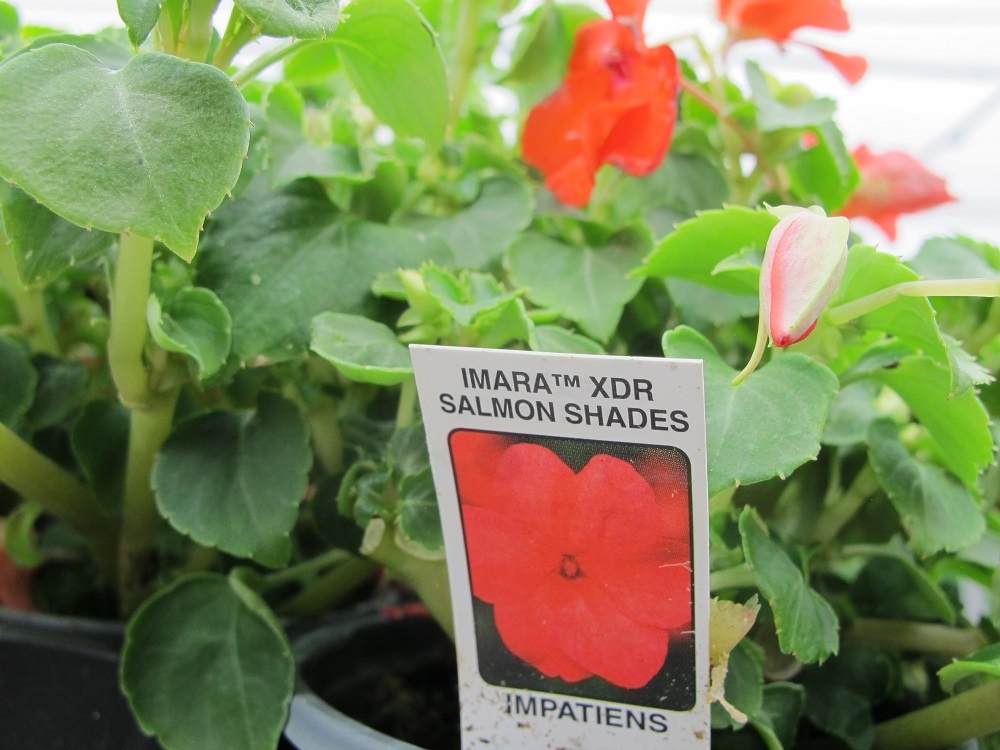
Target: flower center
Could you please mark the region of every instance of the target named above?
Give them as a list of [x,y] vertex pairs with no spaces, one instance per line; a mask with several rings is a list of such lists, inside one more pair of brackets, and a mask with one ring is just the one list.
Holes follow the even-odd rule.
[[613,75],[615,86],[621,86],[630,83],[632,75],[632,69],[631,61],[621,52],[617,50],[613,50],[608,52],[602,61],[604,67],[611,71]]
[[559,575],[568,580],[572,580],[583,577],[584,573],[581,568],[575,556],[571,554],[564,554],[561,559],[559,569]]

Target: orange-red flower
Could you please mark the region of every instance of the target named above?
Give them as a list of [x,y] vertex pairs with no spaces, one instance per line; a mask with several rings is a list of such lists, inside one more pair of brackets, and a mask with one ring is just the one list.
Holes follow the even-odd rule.
[[[687,470],[655,458],[638,462],[652,471],[647,479],[630,462],[598,453],[577,474],[549,448],[529,443],[511,443],[496,435],[464,431],[452,434],[451,445],[468,549],[473,592],[477,598],[492,605],[496,626],[505,647],[544,675],[574,682],[596,675],[621,688],[638,688],[647,684],[665,665],[671,633],[690,625],[692,619]],[[662,502],[672,510],[669,524],[664,522]]]
[[867,62],[863,57],[844,55],[792,39],[793,33],[804,26],[837,31],[847,31],[850,27],[848,17],[840,0],[718,0],[718,16],[729,28],[730,43],[748,39],[767,38],[780,45],[790,41],[811,47],[835,67],[850,83],[857,83],[867,70]]
[[859,186],[848,202],[838,213],[849,218],[864,217],[876,223],[892,239],[896,238],[898,217],[902,214],[914,213],[956,200],[948,191],[945,180],[930,171],[912,156],[900,151],[891,151],[881,154],[874,154],[863,144],[852,153],[861,175]]
[[646,47],[640,29],[648,0],[612,0],[609,4],[616,17],[593,22],[579,28],[563,86],[529,113],[524,130],[521,149],[525,160],[545,173],[546,183],[561,202],[578,207],[586,206],[593,189],[595,174],[602,164],[612,164],[637,177],[654,171],[667,153],[677,113],[678,63],[670,46]]

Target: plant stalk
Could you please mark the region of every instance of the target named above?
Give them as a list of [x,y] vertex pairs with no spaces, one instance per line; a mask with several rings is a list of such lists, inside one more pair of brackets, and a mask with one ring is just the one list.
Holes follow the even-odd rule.
[[377,565],[371,560],[351,555],[335,567],[323,573],[301,591],[278,607],[279,614],[296,617],[306,617],[318,615],[331,606],[341,601],[370,579],[377,570]]
[[111,374],[122,402],[133,411],[148,408],[152,397],[149,386],[149,379],[144,360],[144,352],[147,336],[146,312],[150,289],[151,268],[153,255],[153,241],[149,238],[123,233],[121,237],[117,265],[112,286],[110,327],[108,345],[108,357]]
[[883,289],[861,298],[829,309],[826,314],[828,321],[835,325],[840,325],[869,313],[902,297],[955,296],[1000,297],[1000,278],[993,279],[971,278],[973,279],[931,280],[903,282]]
[[253,81],[267,68],[306,46],[313,44],[313,40],[289,40],[275,47],[271,50],[261,55],[246,66],[232,75],[231,79],[239,88],[243,88]]
[[874,747],[878,750],[935,750],[959,745],[966,741],[1000,731],[1000,681],[992,681],[901,717],[876,725]]
[[192,61],[202,63],[207,61],[213,35],[212,19],[218,7],[220,0],[191,0],[187,24],[179,51],[183,57]]
[[987,645],[987,640],[978,628],[961,628],[938,624],[886,619],[860,618],[845,633],[845,637],[861,640],[895,650],[940,654],[956,658],[963,658],[972,652]]
[[395,424],[397,430],[407,427],[413,423],[417,402],[417,394],[415,381],[412,377],[402,382],[400,392]]
[[812,541],[824,546],[832,542],[843,528],[878,490],[880,486],[877,476],[871,464],[866,464],[861,470],[841,497],[823,509],[813,529]]
[[481,12],[481,0],[467,0],[460,4],[460,14],[458,24],[456,50],[450,89],[449,133],[453,134],[460,118],[465,97],[476,64],[478,35]]
[[710,590],[714,592],[722,589],[733,588],[752,588],[757,586],[757,582],[753,572],[747,563],[742,563],[732,567],[714,571],[710,575]]
[[258,36],[253,24],[250,20],[238,7],[234,7],[232,11],[223,35],[213,57],[212,64],[224,71],[230,67],[235,57],[243,47]]
[[0,277],[15,303],[21,323],[21,330],[33,351],[57,355],[61,352],[49,321],[42,290],[29,288],[23,283],[15,260],[13,246],[0,230]]
[[89,489],[72,475],[21,438],[5,425],[0,422],[0,482],[7,485],[20,495],[62,520],[83,537],[97,564],[110,580],[114,579],[116,560],[117,529],[114,521],[102,515]]

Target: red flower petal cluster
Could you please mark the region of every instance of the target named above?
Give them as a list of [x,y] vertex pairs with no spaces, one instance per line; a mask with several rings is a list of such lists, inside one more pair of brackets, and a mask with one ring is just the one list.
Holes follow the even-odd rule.
[[867,218],[879,225],[890,239],[895,239],[897,231],[897,219],[902,214],[914,213],[956,200],[948,191],[945,180],[931,172],[912,156],[900,151],[891,151],[881,154],[874,154],[863,144],[853,152],[861,177],[859,186],[846,205],[838,211],[840,215],[851,218],[862,217]]
[[[850,27],[848,17],[840,0],[718,0],[718,17],[728,26],[731,43],[743,40],[765,38],[781,45],[792,40],[793,33],[804,26],[837,31],[847,31]],[[857,83],[867,70],[867,62],[863,57],[842,55],[813,45],[797,42],[813,48],[839,71],[850,83]]]
[[622,688],[638,688],[647,684],[664,666],[671,633],[690,626],[692,614],[687,468],[651,458],[639,462],[639,471],[630,462],[598,453],[576,474],[552,450],[535,444],[506,442],[500,436],[471,432],[453,433],[451,445],[467,543],[474,596],[492,605],[498,631],[507,649],[546,675],[574,682],[596,675]]
[[679,72],[676,56],[669,46],[646,47],[640,29],[648,0],[608,0],[615,18],[592,22],[579,28],[563,86],[529,113],[523,133],[522,148],[524,160],[544,172],[547,185],[563,203],[579,207],[586,206],[594,186],[595,175],[601,164],[612,164],[635,176],[647,175],[661,163],[667,152],[677,114],[677,91]]

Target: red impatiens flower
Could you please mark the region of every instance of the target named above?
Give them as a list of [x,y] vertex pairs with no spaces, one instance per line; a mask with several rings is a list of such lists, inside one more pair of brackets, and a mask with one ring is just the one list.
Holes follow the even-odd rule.
[[842,55],[819,47],[792,39],[792,33],[803,27],[811,27],[836,31],[848,31],[849,20],[840,0],[718,0],[718,17],[728,26],[730,43],[748,39],[767,38],[780,45],[790,41],[811,47],[835,67],[850,83],[857,83],[867,70],[867,62],[863,57]]
[[875,155],[863,144],[853,152],[861,177],[859,186],[848,202],[838,213],[848,218],[865,217],[876,223],[890,239],[895,239],[897,231],[897,221],[900,214],[914,213],[956,200],[948,191],[945,180],[931,172],[912,156],[897,150]]
[[641,27],[648,0],[609,0],[615,18],[592,22],[579,28],[563,86],[531,111],[525,124],[522,145],[524,159],[544,172],[547,185],[562,203],[580,207],[587,205],[593,188],[595,175],[601,165],[610,163],[635,176],[650,174],[662,161],[668,149],[677,113],[678,62],[670,46],[645,47]]
[[[668,461],[643,460],[657,489],[628,462],[605,454],[594,455],[578,474],[549,448],[529,443],[510,443],[495,435],[464,431],[452,434],[451,445],[469,555],[473,594],[492,606],[497,629],[506,648],[547,676],[574,682],[596,675],[622,688],[639,688],[646,684],[664,667],[671,633],[690,626],[692,615],[687,471]],[[660,502],[668,503],[673,512],[669,525],[664,522]]]

